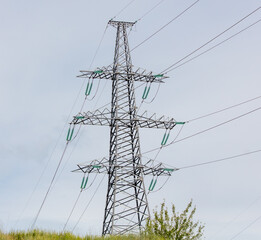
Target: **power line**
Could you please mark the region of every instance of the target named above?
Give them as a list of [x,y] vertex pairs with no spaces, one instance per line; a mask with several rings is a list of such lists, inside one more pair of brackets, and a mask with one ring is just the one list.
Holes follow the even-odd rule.
[[[175,67],[168,71],[169,72],[191,61],[206,53],[220,45],[224,43],[232,38],[245,31],[251,27],[255,25],[261,21],[261,19],[257,21],[233,35],[219,43],[203,52],[190,59],[179,65]],[[215,114],[226,110],[237,106],[237,105],[229,107],[227,109],[221,110],[202,116],[199,117],[194,119],[189,120],[189,122],[202,118],[213,115]],[[99,108],[97,109],[100,109],[109,105],[111,103],[108,103]],[[135,88],[135,90],[140,87],[144,85],[146,83],[144,83]],[[150,102],[154,101],[154,100],[157,95],[158,94],[156,94],[152,101]],[[238,106],[241,105],[241,104],[238,104]],[[143,100],[142,104],[144,102]],[[141,107],[140,105],[139,109]],[[159,88],[157,91],[158,92]],[[248,100],[251,101],[253,100]],[[259,98],[258,96],[257,98]],[[243,104],[245,103],[241,103]]]
[[259,7],[253,11],[245,16],[225,30],[220,33],[208,41],[204,44],[199,47],[190,53],[173,64],[171,65],[161,72],[162,73],[166,74],[167,73],[170,71],[171,71],[172,67],[176,66],[176,65],[184,60],[207,45],[212,42],[225,33],[243,21],[252,15],[259,10],[260,10],[261,7]]
[[260,216],[257,218],[244,228],[238,233],[231,238],[230,240],[234,239],[244,232],[246,230],[249,228],[255,223],[261,219],[261,216]]
[[[52,179],[48,189],[42,203],[38,212],[33,223],[31,228],[33,229],[41,211],[44,204],[52,186],[53,186],[53,183],[56,176],[59,168],[64,156],[66,150],[69,142],[67,142],[64,151],[56,169],[55,173]],[[108,27],[108,24],[107,24],[102,36],[102,37],[97,48],[90,64],[90,69],[94,61],[101,46],[101,44],[104,38],[106,31]],[[85,80],[84,80],[76,99],[71,110],[66,122],[68,122],[68,120],[77,101],[81,92],[85,82],[87,81]],[[86,96],[85,98],[80,111],[82,111],[83,107],[87,98]],[[99,83],[96,92],[91,100],[95,97],[98,91]],[[67,163],[69,159],[72,153],[72,151],[67,161]],[[63,131],[65,127],[66,126],[64,126]],[[76,135],[78,135],[78,131]],[[62,172],[64,169],[63,167]],[[61,175],[60,173],[59,177]],[[60,134],[60,136],[59,139],[61,136]],[[80,128],[79,129],[80,131]]]
[[164,25],[159,29],[151,35],[145,39],[140,43],[130,50],[132,51],[139,47],[140,46],[154,36],[166,27],[171,23],[177,19],[181,16],[196,4],[201,0],[198,0],[196,1],[192,4],[179,14],[173,18],[167,23]]
[[[69,141],[67,141],[66,145],[59,162],[52,179],[48,189],[43,200],[41,205],[38,211],[31,227],[31,229],[33,229],[39,216],[39,215],[46,200],[54,181],[61,164],[62,161],[66,150],[69,143]],[[84,80],[83,84],[82,84],[79,92],[71,110],[67,119],[67,122],[77,101],[84,85],[84,82],[87,80]],[[98,49],[97,49],[90,65],[91,66],[97,54],[98,50],[100,47],[102,41],[104,37],[107,27],[106,25],[106,28],[104,32],[101,40],[99,44]],[[86,100],[86,98],[85,98],[81,108],[81,111],[83,107]],[[97,90],[95,94],[96,96],[97,92]],[[65,126],[64,126],[63,130],[64,130]],[[78,130],[77,134],[78,136],[78,132],[79,132]]]
[[98,174],[97,172],[93,180],[90,185],[86,188],[81,188],[81,189],[77,198],[69,215],[65,224],[63,228],[63,232],[64,232],[69,221],[73,212],[74,212],[76,206],[78,202],[82,192],[88,190],[93,184],[96,179],[96,178],[98,175]]
[[179,140],[175,141],[172,142],[167,145],[164,146],[166,146],[182,141],[195,136],[206,132],[216,128],[224,125],[233,121],[241,118],[245,116],[255,112],[261,109],[261,107],[257,107],[259,108],[256,108],[252,110],[238,116],[223,122],[219,124],[213,126],[204,130],[198,132],[189,136],[183,138]]
[[224,231],[224,229],[227,229],[231,224],[232,223],[237,219],[244,213],[249,209],[256,203],[261,199],[261,196],[260,196],[257,198],[252,202],[245,208],[235,217],[230,221],[227,223],[226,223],[225,227],[222,228],[217,231],[213,236],[213,238],[211,235],[210,239],[214,239]]
[[[31,229],[33,229],[41,211],[44,204],[46,200],[52,186],[55,178],[59,169],[64,156],[66,150],[69,142],[67,142],[63,153],[61,157],[55,172],[48,189],[41,205],[39,210],[38,211],[34,221],[31,227]],[[108,27],[108,24],[107,24],[102,36],[102,37],[97,48],[90,64],[90,68],[89,66],[90,69],[96,57],[101,46],[101,44],[104,38],[106,31]],[[76,99],[71,110],[66,122],[68,122],[68,120],[77,101],[79,97],[85,82],[87,81],[85,80],[84,80]],[[92,100],[96,95],[97,94],[100,83],[99,81],[97,89],[94,95],[90,100]],[[83,103],[80,111],[82,111],[83,108],[86,100],[87,100],[87,96],[86,96]],[[73,151],[72,151],[67,161],[68,163],[69,158],[70,158]],[[80,193],[75,204],[75,206],[80,196]],[[64,228],[66,227],[67,223],[66,221],[66,224]],[[69,215],[68,222],[70,217]],[[66,126],[64,126],[63,131],[65,127]],[[79,132],[78,130],[77,134],[78,136],[78,132]],[[63,167],[62,172],[64,169]],[[59,177],[61,175],[60,173]],[[59,139],[61,136],[60,134],[60,136]],[[80,131],[80,128],[79,129]],[[72,215],[72,212],[71,213]]]
[[254,151],[253,151],[240,154],[228,157],[215,160],[211,161],[204,162],[196,164],[186,166],[182,167],[177,168],[180,170],[183,169],[198,167],[199,166],[211,164],[219,162],[225,161],[236,158],[252,154],[261,152],[261,149],[259,149]]
[[[78,135],[79,132],[79,135],[79,136],[75,143],[71,148],[72,148],[70,153],[68,157],[65,161],[62,168],[53,185],[52,188],[53,189],[54,187],[58,182],[61,177],[61,176],[67,165],[69,161],[72,156],[73,153],[75,149],[77,144],[79,143],[80,137],[82,132],[80,132],[80,134],[78,129],[78,132],[75,134]],[[80,127],[82,126],[81,124]]]
[[187,121],[188,122],[196,121],[197,120],[207,117],[211,116],[224,111],[237,107],[250,102],[258,99],[261,98],[261,96],[256,96],[258,97],[252,98],[250,99],[239,103],[225,108],[209,113],[198,117],[192,119]]
[[162,0],[159,2],[144,14],[137,20],[137,22],[144,18],[146,16],[150,13],[162,3],[166,0]]
[[35,192],[38,187],[43,176],[46,171],[47,168],[50,162],[57,147],[63,133],[66,126],[67,125],[73,110],[79,97],[81,92],[84,85],[84,80],[80,88],[80,90],[77,95],[77,96],[72,106],[69,114],[68,115],[64,125],[61,131],[59,136],[56,141],[55,145],[47,162],[36,184],[29,198],[26,203],[24,208],[16,221],[14,226],[15,228],[16,224],[20,221],[20,219],[24,212],[27,208]]
[[[233,35],[219,43],[192,58],[177,66],[168,71],[169,72],[176,69],[185,64],[193,60],[206,53],[220,45],[224,43],[232,38],[245,31],[251,27],[255,25],[261,21],[261,19],[257,21]],[[204,118],[215,114],[229,109],[240,105],[248,102],[247,100],[246,102],[240,103],[236,105],[234,105],[230,107],[220,110],[217,111],[209,114],[198,117],[194,119],[189,120],[188,122],[194,121],[200,119],[200,118]],[[100,109],[104,107],[109,105],[111,103],[108,103],[99,108],[97,109]],[[135,90],[140,87],[144,85],[146,83],[144,83],[135,88]],[[156,94],[155,96],[151,102],[155,100]],[[256,99],[250,99],[249,102]],[[158,88],[157,92],[159,90]],[[144,102],[143,100],[142,104]],[[140,105],[139,109],[141,107]],[[261,97],[256,97],[259,98]]]
[[[156,8],[164,1],[166,0],[162,0],[154,6],[144,14],[137,20],[136,20],[135,24],[136,23],[140,21],[146,16],[150,13]],[[131,3],[135,1],[136,0],[134,0],[132,1],[123,8],[124,9],[119,12],[121,12],[128,7]],[[128,35],[129,37],[130,32],[131,34],[132,26]],[[118,14],[116,16],[111,19],[112,20],[116,18]],[[122,57],[122,55],[118,56],[121,57]],[[131,52],[133,49],[130,51]]]
[[[132,51],[141,45],[152,37],[157,33],[160,31],[176,19],[188,10],[195,4],[199,1],[200,0],[198,0],[191,5],[181,13],[166,24],[154,33],[149,37],[139,44],[132,49],[131,48],[130,52]],[[153,7],[141,17],[135,22],[137,22],[144,18],[147,15],[157,7],[165,0],[161,0],[160,2]],[[137,87],[134,88],[134,90],[135,90],[140,87],[144,85],[146,83],[143,83]],[[99,108],[97,109],[100,109],[110,104],[111,103],[108,103]],[[132,1],[124,7],[124,9],[128,7],[133,1]],[[153,102],[156,96],[155,96],[151,102]],[[111,19],[113,19],[117,16],[116,14],[116,16]],[[159,90],[158,88],[157,92],[157,94]],[[121,9],[120,13],[122,11]]]
[[[64,125],[57,140],[49,158],[34,188],[21,213],[15,223],[14,227],[16,226],[24,212],[27,208],[36,190],[37,189],[44,174],[57,147],[65,128],[68,123],[69,120],[73,110],[78,100],[81,93],[86,80],[84,80],[77,95],[69,113],[66,120]],[[90,68],[91,67],[95,59],[100,48],[102,42],[104,38],[106,31],[108,27],[108,24],[107,24],[102,36],[102,37],[97,48],[90,64]],[[86,99],[85,99],[82,105],[81,109],[83,108],[84,104]],[[96,96],[98,89],[98,87],[95,94]]]
[[[175,167],[169,164],[163,163],[168,166],[177,169],[175,170],[180,170],[190,168],[196,167],[204,165],[207,165],[215,163],[229,160],[245,156],[261,152],[261,149],[258,149],[258,150],[247,152],[231,156],[219,159],[214,160],[201,163],[191,165],[180,167]],[[154,161],[158,162],[156,160],[152,160],[153,159],[147,158],[149,159],[153,161]],[[256,199],[255,203],[257,201]]]
[[[252,113],[257,111],[261,109],[261,107],[259,107],[255,109],[243,114],[228,120],[220,123],[211,127],[200,131],[188,136],[175,141],[173,141],[168,144],[164,145],[164,148],[171,145],[188,139],[196,136],[219,127],[229,123],[233,121],[241,118]],[[145,154],[156,151],[162,147],[158,147],[142,153],[143,154]]]
[[82,192],[82,188],[81,191],[80,191],[76,200],[70,213],[64,226],[62,231],[64,232],[68,223],[71,216],[78,202]]
[[69,141],[67,141],[67,142],[61,157],[54,174],[47,191],[40,207],[32,224],[31,228],[32,230],[35,226],[37,220],[44,204],[46,200],[52,185],[57,173],[64,156],[65,153],[68,146]]
[[84,210],[77,221],[72,230],[72,232],[73,232],[79,223],[82,218],[84,214],[88,208],[90,204],[98,190],[103,180],[106,175],[103,175],[103,176],[100,182],[94,192],[91,198],[86,206]]
[[[89,69],[91,69],[91,68],[100,48],[106,33],[106,32],[108,28],[108,24],[107,23],[101,39],[96,50],[93,58],[90,64]],[[97,95],[100,84],[101,79],[99,79],[97,88],[95,92],[95,93],[91,99],[88,99],[88,96],[86,96],[82,107],[80,111],[82,111],[84,104],[86,99],[90,101],[93,100],[96,96]]]
[[22,216],[27,208],[35,192],[38,187],[43,176],[50,162],[59,142],[63,132],[66,126],[69,119],[69,117],[68,115],[66,122],[63,127],[57,140],[56,141],[55,145],[47,162],[39,178],[34,187],[34,188],[23,209],[15,223],[13,228],[15,228],[17,224],[20,220]]
[[132,0],[122,8],[111,20],[115,19],[116,17],[120,15],[123,11],[131,5],[135,0]]
[[199,54],[184,62],[180,64],[175,67],[171,68],[168,72],[172,71],[188,63],[197,58],[214,49],[219,46],[228,41],[234,37],[247,30],[261,21],[261,19],[259,19],[259,20],[255,22],[243,29],[229,37],[219,43],[208,49]]

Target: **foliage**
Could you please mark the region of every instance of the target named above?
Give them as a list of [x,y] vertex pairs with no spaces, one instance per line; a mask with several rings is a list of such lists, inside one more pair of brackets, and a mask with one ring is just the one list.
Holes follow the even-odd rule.
[[[37,230],[32,230],[34,231],[28,231],[26,232],[22,231],[16,232],[4,233],[0,231],[0,240],[151,240],[152,238],[149,236],[130,235],[126,236],[110,236],[103,238],[105,237],[91,236],[79,237],[67,232],[68,233],[61,233],[49,232]],[[163,238],[159,237],[155,238],[153,238],[153,240],[163,240]]]
[[32,230],[34,231],[30,231],[24,232],[26,231],[12,232],[5,234],[0,232],[0,240],[42,240],[46,239],[47,240],[51,239],[56,240],[56,239],[63,240],[82,240],[83,238],[76,236],[75,236],[70,233],[58,233],[41,231],[37,230]]
[[171,214],[166,207],[164,201],[161,205],[160,212],[154,211],[154,219],[148,220],[146,225],[145,236],[159,236],[165,239],[182,240],[199,240],[203,236],[203,232],[204,226],[199,223],[198,221],[196,222],[193,221],[193,217],[196,211],[196,207],[192,208],[192,201],[190,201],[185,210],[181,214],[177,213],[174,204],[172,204]]

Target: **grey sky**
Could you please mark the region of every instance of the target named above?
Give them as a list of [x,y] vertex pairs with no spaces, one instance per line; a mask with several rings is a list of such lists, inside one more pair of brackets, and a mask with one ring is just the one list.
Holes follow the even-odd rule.
[[[5,232],[13,228],[25,229],[29,227],[45,193],[65,144],[67,125],[44,175],[28,207],[23,213],[19,222],[15,224],[39,177],[49,158],[81,86],[82,80],[75,77],[80,69],[87,69],[93,57],[107,22],[130,1],[125,0],[67,1],[1,1],[0,13],[1,45],[0,72],[1,86],[0,91],[1,125],[0,160],[0,226]],[[144,104],[141,109],[173,117],[178,121],[185,121],[260,95],[261,57],[261,22],[252,28],[212,51],[170,73],[166,83],[162,85],[155,101],[151,104]],[[231,238],[261,214],[260,161],[261,154],[252,155],[221,163],[182,170],[175,173],[161,191],[149,195],[150,208],[153,209],[165,199],[168,206],[172,202],[176,204],[178,210],[182,210],[192,198],[197,208],[197,218],[206,224],[205,239],[225,240]],[[150,40],[132,52],[133,64],[158,73],[198,47],[261,5],[259,0],[231,0],[207,1],[201,0],[197,5]],[[160,154],[157,160],[178,167],[221,158],[260,149],[260,127],[261,111],[252,114],[216,129],[166,148]],[[109,129],[105,127],[94,127],[86,126],[79,137],[71,145],[64,160],[61,170],[65,167],[49,196],[37,223],[37,227],[52,230],[61,230],[80,190],[81,174],[71,173],[78,162],[85,162],[108,154]],[[194,1],[166,0],[137,24],[130,35],[129,43],[132,48],[191,4]],[[105,180],[75,232],[81,234],[100,234],[101,230],[106,190]],[[183,129],[179,138],[184,137],[244,113],[260,106],[261,98],[248,104],[208,118],[189,123]],[[112,62],[116,29],[109,27],[92,67],[105,66]],[[153,0],[135,1],[115,19],[119,20],[135,21],[159,1]],[[110,101],[111,82],[101,81],[97,97],[86,104],[84,110],[92,110]],[[159,146],[164,132],[155,130],[141,130],[141,149],[145,151]],[[93,186],[84,193],[68,225],[68,231],[74,224],[103,176],[98,176]],[[235,239],[257,240],[261,238],[260,220]],[[222,37],[216,43],[256,21],[261,17],[261,10]],[[77,115],[83,100],[85,88],[81,94],[72,112]],[[139,89],[136,94],[137,102],[140,102],[143,89]],[[178,127],[171,132],[171,138],[175,139]],[[157,88],[153,86],[150,96],[152,98]],[[239,217],[228,225],[237,215]],[[151,179],[147,178],[147,186]],[[161,186],[163,179],[157,187]]]

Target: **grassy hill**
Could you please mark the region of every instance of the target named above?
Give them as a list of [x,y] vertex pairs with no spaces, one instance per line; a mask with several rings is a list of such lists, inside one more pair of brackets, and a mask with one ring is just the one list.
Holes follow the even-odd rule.
[[104,239],[109,240],[163,240],[163,238],[155,237],[144,237],[135,235],[123,236],[112,236],[104,238],[103,237],[93,236],[89,236],[81,237],[74,235],[70,233],[59,233],[34,230],[35,231],[22,232],[24,231],[6,233],[0,232],[0,240],[100,240]]

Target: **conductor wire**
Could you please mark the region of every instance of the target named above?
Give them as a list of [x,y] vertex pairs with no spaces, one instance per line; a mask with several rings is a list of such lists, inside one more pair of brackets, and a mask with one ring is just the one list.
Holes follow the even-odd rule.
[[188,122],[196,121],[197,120],[211,116],[215,114],[220,113],[227,110],[237,107],[250,102],[261,98],[261,96],[256,96],[258,97],[252,98],[250,99],[239,103],[225,108],[209,113],[198,117],[192,119],[187,121]]
[[260,220],[261,220],[261,215],[257,218],[244,228],[238,233],[231,238],[230,240],[232,240],[236,238],[246,230],[249,228],[255,223]]
[[159,2],[144,14],[135,22],[139,22],[141,20],[150,13],[162,3],[166,0],[162,0]]
[[82,189],[81,189],[76,200],[72,209],[70,213],[64,226],[62,232],[64,232],[68,223],[71,216],[78,202],[82,192]]
[[172,67],[176,66],[176,65],[184,60],[207,45],[215,40],[222,35],[227,32],[234,27],[252,15],[258,11],[261,7],[258,7],[253,11],[229,27],[225,30],[220,33],[208,41],[204,44],[199,47],[184,57],[182,58],[178,61],[171,65],[167,68],[160,73],[167,74],[170,70],[171,72]]
[[47,191],[40,207],[38,211],[31,227],[32,230],[35,226],[37,220],[44,204],[46,200],[53,183],[57,173],[62,161],[67,148],[69,143],[69,142],[68,140],[65,146],[64,150],[61,157],[54,174],[52,179],[50,183]]
[[234,34],[222,41],[208,49],[197,55],[184,62],[180,64],[175,67],[171,68],[171,69],[167,71],[170,72],[190,62],[197,58],[214,49],[219,46],[228,41],[234,37],[247,30],[261,21],[261,19],[259,19],[259,20],[253,23],[245,28]]
[[84,210],[77,221],[72,230],[72,232],[73,232],[79,223],[82,218],[84,214],[88,208],[93,199],[99,188],[103,180],[106,175],[103,175],[103,176],[99,184],[93,194],[91,198],[86,206]]
[[111,20],[113,20],[118,16],[127,8],[136,0],[131,0],[128,4],[123,7]]
[[96,178],[98,174],[97,172],[92,182],[89,187],[84,189],[82,188],[79,193],[77,198],[69,215],[65,224],[63,228],[63,232],[64,232],[69,221],[71,217],[73,212],[74,212],[76,206],[83,191],[85,191],[89,189],[93,184],[96,179]]
[[159,29],[155,32],[145,39],[140,43],[130,50],[130,52],[131,52],[140,46],[154,36],[170,24],[181,16],[196,4],[201,0],[198,0],[196,1],[184,10],[179,14],[169,21],[169,22],[164,25]]
[[[200,131],[188,136],[175,141],[170,142],[170,143],[165,145],[164,147],[167,147],[171,145],[188,139],[204,133],[211,130],[229,123],[233,121],[241,118],[245,116],[253,113],[260,110],[261,108],[261,107],[259,107],[257,108],[252,110],[238,116],[228,120],[220,123],[211,127],[208,128]],[[146,154],[157,150],[160,148],[155,148],[153,149],[152,149],[143,153],[144,154]]]

